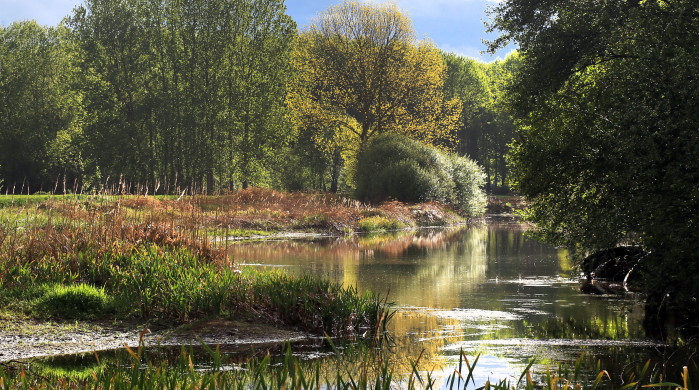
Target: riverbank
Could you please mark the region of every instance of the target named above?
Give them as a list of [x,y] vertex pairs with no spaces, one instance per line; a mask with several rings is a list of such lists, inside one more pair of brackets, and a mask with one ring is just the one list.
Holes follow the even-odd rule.
[[394,201],[371,205],[333,194],[317,193],[284,193],[265,189],[251,188],[214,196],[177,197],[173,196],[148,196],[68,195],[64,196],[34,195],[30,196],[0,195],[0,219],[6,222],[21,222],[17,226],[30,223],[60,220],[83,221],[116,216],[129,221],[169,226],[198,237],[205,235],[212,237],[242,237],[297,232],[345,234],[426,226],[448,226],[467,222],[467,218],[461,217],[451,209],[436,202],[409,204]]
[[[293,328],[270,324],[260,318],[228,320],[224,319],[212,320],[201,320],[171,328],[160,325],[135,322],[86,321],[38,321],[27,318],[2,319],[0,330],[0,362],[18,361],[38,357],[75,354],[120,349],[126,346],[137,349],[140,341],[151,346],[166,346],[199,345],[201,340],[208,345],[217,345],[238,346],[257,349],[269,345],[278,345],[286,341],[300,341],[316,336]],[[141,341],[140,337],[141,332],[147,329]]]
[[[464,224],[466,220],[442,205],[435,203],[410,205],[394,202],[373,206],[327,194],[287,194],[261,189],[250,189],[213,197],[59,196],[3,196],[0,203],[0,279],[3,288],[0,294],[0,342],[4,347],[0,354],[0,362],[25,357],[105,349],[134,344],[141,329],[151,328],[150,340],[182,342],[179,331],[197,323],[202,334],[213,334],[216,342],[254,343],[257,328],[279,340],[299,338],[310,333],[346,336],[375,329],[386,319],[385,304],[374,294],[360,294],[354,289],[308,277],[290,277],[277,272],[240,269],[226,249],[240,241],[272,237],[283,238],[322,235],[343,235],[418,227]],[[237,329],[233,340],[225,334],[231,329]],[[217,324],[215,328],[200,324]]]

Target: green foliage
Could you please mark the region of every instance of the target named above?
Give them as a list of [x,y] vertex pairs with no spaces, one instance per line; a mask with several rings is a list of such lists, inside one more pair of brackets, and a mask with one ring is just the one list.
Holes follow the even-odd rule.
[[32,309],[36,316],[43,317],[54,317],[64,319],[93,319],[102,317],[110,312],[112,305],[112,300],[110,296],[106,294],[103,288],[98,288],[91,285],[81,283],[73,285],[58,285],[54,284],[44,286],[39,290],[43,290],[41,295],[33,301]]
[[53,189],[57,174],[67,175],[70,181],[80,173],[80,156],[73,151],[81,136],[80,123],[84,114],[80,94],[73,86],[77,76],[77,69],[74,63],[74,49],[69,37],[69,31],[64,27],[44,27],[31,20],[0,27],[0,181],[4,181],[5,189],[13,193]]
[[382,135],[374,138],[359,154],[356,171],[356,196],[361,199],[366,199],[376,202],[391,198],[402,201],[411,202],[416,202],[441,199],[446,200],[445,196],[451,183],[442,167],[442,162],[437,151],[407,137],[395,135]]
[[442,152],[400,135],[381,135],[372,140],[359,154],[356,173],[357,188],[355,193],[358,198],[376,202],[391,199],[408,202],[437,201],[451,204],[467,215],[479,215],[484,211],[485,197],[482,192],[483,176],[481,169],[469,159],[451,154]]
[[648,300],[649,326],[663,319],[666,309],[677,310],[678,327],[689,329],[699,323],[699,312],[695,303],[699,296],[699,227],[694,216],[699,215],[699,178],[698,97],[699,51],[698,12],[696,2],[685,0],[669,2],[631,1],[534,2],[519,0],[503,3],[495,9],[493,27],[504,31],[496,45],[512,39],[518,41],[523,57],[522,69],[512,87],[513,105],[520,121],[519,140],[515,142],[511,157],[518,189],[530,202],[529,219],[537,224],[540,236],[555,244],[579,247],[583,252],[614,247],[621,242],[641,245],[650,255],[641,263]]
[[509,189],[509,173],[505,158],[509,144],[516,137],[514,121],[509,112],[508,95],[504,87],[517,71],[520,60],[518,53],[512,53],[504,60],[498,60],[487,64],[447,52],[443,57],[447,65],[447,76],[444,87],[446,97],[459,97],[463,102],[461,115],[456,133],[457,143],[453,146],[460,154],[468,156],[482,166],[486,176],[486,187],[489,192]]
[[431,143],[448,137],[458,117],[460,106],[458,99],[444,99],[442,91],[445,66],[437,49],[428,41],[417,41],[410,17],[393,3],[374,4],[348,0],[333,6],[318,14],[297,38],[292,59],[296,73],[292,81],[287,101],[300,128],[311,122],[318,132],[315,138],[321,148],[329,150],[340,148],[343,153],[353,155],[373,136],[385,133],[407,134],[426,143]]
[[485,183],[485,176],[476,162],[468,158],[454,154],[446,154],[447,170],[453,182],[453,194],[451,199],[451,203],[464,214],[472,216],[482,215],[485,211],[485,206],[487,202],[486,196],[482,189]]
[[363,232],[371,232],[386,231],[397,230],[405,227],[401,222],[396,220],[387,218],[382,216],[369,216],[361,219],[358,223],[359,229]]
[[170,192],[181,186],[204,188],[210,193],[215,187],[264,182],[277,154],[290,136],[283,105],[291,40],[295,33],[295,23],[287,16],[282,2],[275,0],[248,1],[240,0],[195,1],[188,3],[173,1],[158,2],[99,0],[91,0],[76,9],[69,21],[79,53],[82,78],[79,83],[85,97],[85,106],[89,114],[84,131],[87,142],[84,153],[94,158],[93,172],[99,168],[103,177],[118,178],[122,173],[128,180],[154,183],[159,179]]
[[300,128],[294,141],[294,145],[289,149],[284,161],[279,163],[279,186],[288,191],[318,190],[323,191],[337,192],[339,188],[339,178],[343,161],[338,149],[330,153],[325,152],[319,148],[314,139],[314,131],[310,126]]

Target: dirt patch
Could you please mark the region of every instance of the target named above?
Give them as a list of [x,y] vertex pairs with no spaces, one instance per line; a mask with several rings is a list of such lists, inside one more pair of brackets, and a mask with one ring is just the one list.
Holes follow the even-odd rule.
[[[28,320],[5,320],[0,327],[0,362],[5,362],[35,357],[80,353],[121,348],[126,344],[130,347],[138,347],[140,333],[146,327],[137,325],[82,323],[35,322]],[[157,330],[145,333],[144,338],[145,345],[196,345],[200,343],[197,336],[204,342],[210,345],[222,344],[231,345],[246,345],[278,343],[308,339],[309,335],[295,330],[279,328],[268,324],[238,320],[211,320],[181,326],[177,328]]]

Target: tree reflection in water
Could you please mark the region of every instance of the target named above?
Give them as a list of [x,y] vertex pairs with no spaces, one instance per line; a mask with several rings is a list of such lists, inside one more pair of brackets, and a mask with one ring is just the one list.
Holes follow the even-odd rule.
[[632,364],[638,359],[647,360],[656,344],[647,342],[642,327],[643,308],[636,296],[592,296],[581,294],[575,270],[567,252],[529,239],[525,236],[526,226],[515,224],[485,224],[459,229],[428,229],[416,231],[402,231],[386,234],[312,240],[289,240],[239,243],[231,247],[231,256],[237,263],[277,267],[296,274],[309,273],[357,286],[360,290],[372,290],[389,295],[389,300],[396,303],[397,312],[390,325],[397,361],[415,360],[421,352],[428,369],[449,369],[457,358],[456,346],[474,356],[479,353],[493,357],[490,364],[500,362],[513,372],[524,367],[529,358],[538,355],[545,361],[556,358],[573,361],[584,351],[594,356],[612,361],[610,351],[625,351],[628,358],[624,364]]

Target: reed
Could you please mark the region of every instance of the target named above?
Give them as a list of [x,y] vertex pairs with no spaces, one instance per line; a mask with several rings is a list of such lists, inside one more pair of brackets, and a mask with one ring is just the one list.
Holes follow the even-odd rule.
[[303,201],[308,209],[318,210],[318,203],[330,207],[348,207],[341,198],[317,195],[285,195],[273,191],[249,190],[223,196],[180,199],[125,196],[55,197],[42,202],[0,209],[0,284],[0,303],[42,317],[72,318],[76,316],[50,308],[71,294],[64,292],[57,295],[48,293],[64,287],[90,286],[103,291],[112,298],[108,310],[103,310],[104,315],[117,318],[162,319],[186,322],[202,318],[225,317],[247,313],[262,313],[275,322],[297,326],[307,330],[335,335],[356,333],[372,329],[384,310],[378,297],[372,294],[359,294],[356,289],[308,277],[293,277],[282,274],[238,268],[226,253],[227,235],[237,231],[230,219],[235,217],[243,204],[247,213],[258,215],[260,203],[270,206],[262,213],[283,215],[280,204],[298,211]]
[[421,369],[421,356],[411,362],[408,371],[400,371],[387,350],[361,344],[340,352],[328,338],[334,352],[331,359],[304,361],[294,356],[290,346],[286,346],[284,355],[276,359],[268,355],[241,362],[229,359],[222,355],[218,347],[213,348],[201,343],[207,355],[205,368],[198,364],[191,348],[182,347],[176,359],[158,361],[142,344],[136,350],[126,347],[127,361],[101,361],[96,353],[96,364],[92,361],[86,370],[76,370],[65,367],[59,368],[13,364],[0,364],[0,389],[181,389],[350,389],[357,390],[380,389],[480,389],[507,390],[521,389],[532,390],[536,389],[553,390],[574,389],[579,390],[614,389],[620,390],[648,388],[671,389],[693,389],[686,366],[681,373],[681,383],[664,382],[658,372],[650,369],[650,362],[628,377],[634,380],[621,384],[612,383],[607,372],[599,368],[590,376],[582,373],[582,357],[571,367],[561,363],[557,370],[546,369],[538,374],[533,372],[533,359],[522,372],[517,382],[506,380],[478,383],[474,379],[478,369],[478,356],[471,361],[461,352],[459,361],[453,372],[445,377]]

